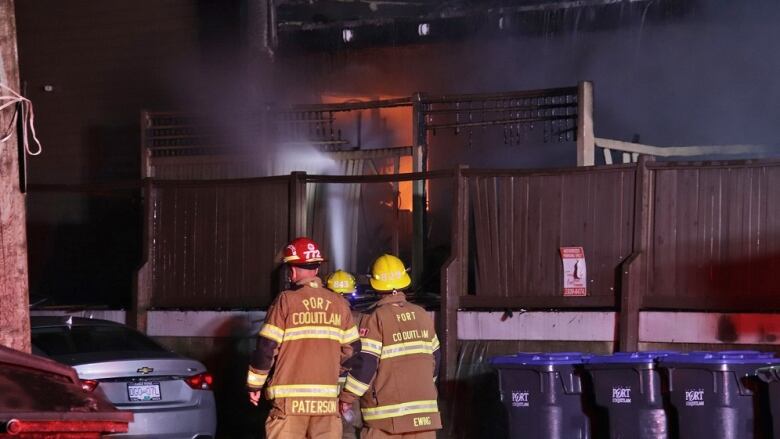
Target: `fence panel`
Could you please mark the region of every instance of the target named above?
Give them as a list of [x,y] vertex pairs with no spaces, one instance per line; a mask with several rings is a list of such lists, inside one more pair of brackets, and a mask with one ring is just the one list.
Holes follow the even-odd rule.
[[278,289],[277,282],[278,253],[288,240],[289,222],[289,177],[223,182],[191,183],[154,182],[151,195],[152,209],[150,247],[151,255],[151,306],[156,307],[216,308],[233,307],[267,307]]
[[[632,166],[532,173],[471,171],[469,175],[476,250],[476,293],[477,299],[465,301],[477,306],[481,303],[498,305],[501,301],[485,299],[498,297],[513,299],[503,301],[506,305],[549,306],[614,306],[619,264],[631,254],[633,234],[634,185],[636,168]],[[562,298],[562,266],[559,251],[561,246],[582,246],[585,251],[588,281],[588,298]]]
[[739,163],[701,165],[653,164],[655,187],[652,207],[649,290],[644,303],[645,307],[708,310],[752,310],[779,309],[777,274],[780,270],[780,191],[780,162],[743,162]]

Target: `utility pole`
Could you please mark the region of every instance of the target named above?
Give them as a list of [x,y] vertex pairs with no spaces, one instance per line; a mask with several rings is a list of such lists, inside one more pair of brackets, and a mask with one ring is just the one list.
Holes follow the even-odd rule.
[[[30,353],[30,333],[25,198],[20,190],[19,171],[18,140],[16,133],[0,145],[0,345]],[[15,18],[13,0],[0,0],[0,83],[18,92],[20,91]],[[16,107],[12,106],[0,111],[0,133],[10,126],[14,129],[16,125],[11,124]]]

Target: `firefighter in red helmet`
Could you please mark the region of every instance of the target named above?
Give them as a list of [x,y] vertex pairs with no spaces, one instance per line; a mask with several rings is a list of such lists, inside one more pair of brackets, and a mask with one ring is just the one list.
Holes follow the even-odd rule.
[[[335,293],[325,288],[317,275],[320,263],[324,260],[318,245],[309,238],[299,237],[285,247],[283,260],[289,267],[289,279],[293,287],[279,295],[269,309],[264,323],[258,335],[256,349],[251,358],[247,379],[250,403],[257,405],[263,388],[272,404],[272,409],[266,422],[266,437],[270,439],[297,438],[342,438],[342,424],[338,412],[339,377],[344,362],[360,350],[359,336],[347,302]],[[272,366],[274,370],[272,378],[268,378]]]

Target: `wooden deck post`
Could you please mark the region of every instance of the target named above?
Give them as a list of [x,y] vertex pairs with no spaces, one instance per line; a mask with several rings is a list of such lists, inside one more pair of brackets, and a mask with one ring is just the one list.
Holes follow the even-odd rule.
[[[2,250],[0,261],[0,303],[0,345],[30,353],[29,301],[26,228],[26,215],[24,195],[20,192],[18,145],[17,135],[13,135],[0,145],[0,246]],[[0,83],[18,92],[20,91],[14,6],[14,0],[0,0]],[[12,106],[0,112],[0,127],[10,127],[16,106]]]
[[618,322],[618,337],[617,350],[624,351],[637,351],[639,342],[639,315],[648,284],[646,271],[650,221],[653,185],[651,172],[647,168],[646,163],[651,160],[646,156],[642,156],[637,164],[635,183],[634,224],[633,247],[632,255],[621,265],[620,307]]
[[593,85],[591,81],[583,81],[578,84],[578,109],[577,132],[577,166],[593,166],[595,163],[595,139],[593,119]]
[[455,379],[458,350],[457,316],[460,297],[466,294],[468,285],[468,227],[469,204],[467,180],[463,173],[464,167],[460,167],[456,174],[456,189],[453,202],[453,214],[451,250],[451,256],[442,268],[441,281],[440,329],[439,333],[442,343],[442,369],[439,374],[442,382],[449,382]]
[[307,191],[306,172],[296,171],[291,173],[290,177],[289,204],[289,239],[293,239],[296,237],[307,235]]
[[[424,269],[425,216],[426,202],[426,180],[413,180],[413,207],[412,212],[413,216],[412,257],[411,266],[413,285],[419,286]],[[413,149],[412,153],[413,167],[413,172],[425,172],[427,168],[427,133],[425,125],[425,115],[423,111],[422,93],[415,93],[412,100],[412,133]]]
[[148,178],[144,180],[143,193],[143,206],[142,255],[143,259],[142,264],[136,274],[134,285],[133,297],[131,314],[128,319],[128,323],[134,326],[137,330],[145,333],[147,329],[147,314],[152,305],[153,286],[151,272],[153,256],[154,222],[154,214],[156,195],[152,180]]

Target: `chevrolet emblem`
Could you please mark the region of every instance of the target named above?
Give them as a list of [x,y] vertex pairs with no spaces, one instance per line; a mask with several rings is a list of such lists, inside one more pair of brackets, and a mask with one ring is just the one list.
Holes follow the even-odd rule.
[[154,369],[149,367],[143,367],[138,369],[137,368],[137,373],[143,374],[145,375],[150,373],[154,371]]

